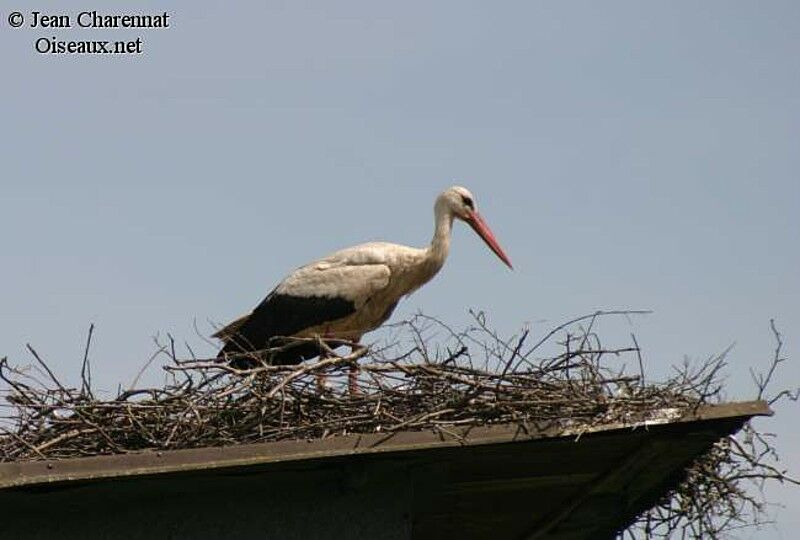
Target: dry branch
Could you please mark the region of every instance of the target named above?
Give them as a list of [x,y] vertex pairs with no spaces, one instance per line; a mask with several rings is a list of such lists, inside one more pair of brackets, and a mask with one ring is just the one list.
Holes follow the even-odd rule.
[[[394,340],[340,357],[334,350],[342,342],[326,342],[331,357],[297,366],[273,366],[261,361],[270,351],[256,353],[257,367],[243,371],[212,359],[178,359],[171,335],[167,344],[157,343],[156,357],[163,357],[170,382],[161,388],[130,388],[109,399],[98,399],[93,392],[89,355],[93,326],[89,332],[81,368],[79,389],[65,386],[30,345],[29,350],[49,382],[44,382],[0,359],[0,377],[5,383],[13,413],[0,428],[0,462],[34,460],[297,439],[320,439],[347,433],[392,433],[399,430],[434,430],[450,433],[450,427],[516,422],[523,430],[559,428],[581,432],[584,428],[613,423],[631,424],[652,419],[667,410],[690,413],[699,405],[720,402],[725,353],[696,365],[682,364],[668,380],[655,384],[644,381],[645,365],[636,339],[620,347],[605,347],[596,334],[600,319],[640,312],[598,312],[562,324],[529,347],[530,330],[504,340],[488,326],[484,314],[474,313],[475,325],[458,333],[436,319],[420,315],[393,327]],[[686,480],[654,508],[644,513],[625,534],[649,538],[671,537],[712,538],[739,527],[763,522],[764,501],[748,487],[773,480],[794,482],[778,467],[771,439],[748,425],[741,434],[721,440],[688,470]],[[797,399],[799,392],[782,390],[770,398],[768,386],[782,361],[780,335],[772,324],[777,347],[766,375],[753,375],[760,399]],[[358,393],[347,392],[348,371],[361,359]],[[546,344],[559,346],[560,352],[551,356],[537,356]],[[626,359],[637,371],[628,374],[623,366]],[[316,382],[324,377],[329,383],[322,389]]]

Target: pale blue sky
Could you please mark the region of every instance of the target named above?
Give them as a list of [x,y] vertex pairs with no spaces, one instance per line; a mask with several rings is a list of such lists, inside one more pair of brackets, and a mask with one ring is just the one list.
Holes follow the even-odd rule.
[[[31,341],[62,375],[75,377],[88,323],[96,323],[95,377],[105,389],[131,380],[152,350],[151,335],[168,331],[211,354],[193,334],[192,320],[224,322],[251,308],[289,269],[340,247],[375,238],[422,246],[432,234],[432,203],[437,193],[454,182],[469,187],[516,267],[512,274],[464,227],[457,228],[450,260],[437,279],[400,305],[394,319],[422,310],[458,326],[468,321],[467,308],[485,309],[502,333],[512,333],[529,321],[537,334],[560,321],[598,309],[633,308],[655,311],[632,322],[654,377],[684,357],[705,358],[734,343],[729,369],[730,399],[751,398],[748,367],[766,365],[773,346],[767,322],[773,316],[786,336],[786,352],[796,363],[785,368],[780,383],[798,386],[800,182],[800,5],[796,2],[395,2],[265,2],[234,7],[222,2],[137,2],[130,9],[170,10],[172,28],[165,30],[10,29],[5,19],[12,10],[77,13],[97,6],[75,1],[3,2],[0,56],[3,65],[0,218],[0,353],[22,363],[25,343]],[[137,57],[58,57],[34,53],[33,41],[42,35],[70,39],[143,39],[145,53]],[[759,426],[778,433],[782,457],[800,473],[800,437],[795,404]],[[800,527],[799,490],[775,489],[769,495],[788,507],[778,513],[779,529],[754,533],[757,538],[791,538]]]

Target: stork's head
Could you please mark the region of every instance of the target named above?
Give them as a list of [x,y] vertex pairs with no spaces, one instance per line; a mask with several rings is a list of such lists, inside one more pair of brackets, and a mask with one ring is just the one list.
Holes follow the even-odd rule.
[[447,212],[453,217],[463,221],[470,225],[473,229],[484,241],[487,245],[509,268],[513,269],[510,260],[499,244],[491,230],[478,212],[474,197],[468,189],[460,186],[453,186],[442,193],[438,198],[436,204],[437,212],[441,210]]

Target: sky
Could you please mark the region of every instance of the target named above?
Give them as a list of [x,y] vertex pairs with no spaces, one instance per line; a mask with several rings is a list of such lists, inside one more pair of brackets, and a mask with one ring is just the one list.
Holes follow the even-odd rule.
[[[753,398],[749,368],[767,369],[774,345],[768,322],[773,318],[784,335],[786,363],[777,381],[780,387],[800,387],[800,249],[800,4],[792,1],[622,2],[269,2],[232,4],[206,1],[121,3],[107,14],[170,12],[169,29],[12,28],[6,18],[13,11],[72,15],[98,7],[81,1],[4,1],[0,40],[2,127],[0,201],[0,354],[17,363],[31,362],[24,345],[30,342],[65,380],[76,380],[89,323],[96,325],[92,354],[96,384],[110,392],[131,381],[154,349],[152,337],[169,332],[209,356],[216,351],[195,335],[194,325],[210,334],[210,321],[224,323],[251,309],[291,269],[339,248],[373,239],[423,246],[433,233],[433,200],[452,183],[467,186],[516,267],[507,271],[466,226],[456,227],[450,258],[438,278],[399,305],[394,321],[422,311],[458,327],[469,323],[469,308],[484,310],[501,335],[511,335],[527,324],[538,337],[562,321],[600,309],[652,309],[609,333],[636,333],[651,377],[663,376],[686,357],[701,360],[732,346],[727,370],[729,399]],[[63,40],[143,40],[141,55],[65,55],[37,53],[33,44],[41,37]],[[775,433],[782,462],[800,476],[798,403],[779,405],[774,418],[758,420],[757,427]],[[789,539],[800,526],[800,488],[770,488],[777,524],[744,537]],[[158,369],[147,373],[144,382],[159,381]]]

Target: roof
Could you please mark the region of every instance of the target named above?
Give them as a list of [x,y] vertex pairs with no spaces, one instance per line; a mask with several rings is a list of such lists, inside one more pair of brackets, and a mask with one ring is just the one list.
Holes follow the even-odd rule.
[[[646,422],[633,425],[604,425],[578,431],[506,424],[466,428],[458,432],[421,432],[336,436],[314,441],[292,441],[42,461],[0,463],[0,505],[40,506],[48,501],[38,500],[69,486],[79,486],[85,493],[111,483],[123,490],[139,485],[162,492],[187,481],[199,481],[219,497],[222,489],[213,485],[222,479],[260,478],[259,485],[273,477],[291,478],[294,484],[314,487],[326,472],[358,465],[357,490],[395,491],[414,538],[452,537],[469,538],[603,538],[626,526],[642,511],[648,508],[682,479],[684,468],[719,439],[738,430],[750,417],[772,414],[764,401],[707,405],[681,417],[676,410],[664,409]],[[224,484],[235,490],[235,482]]]

